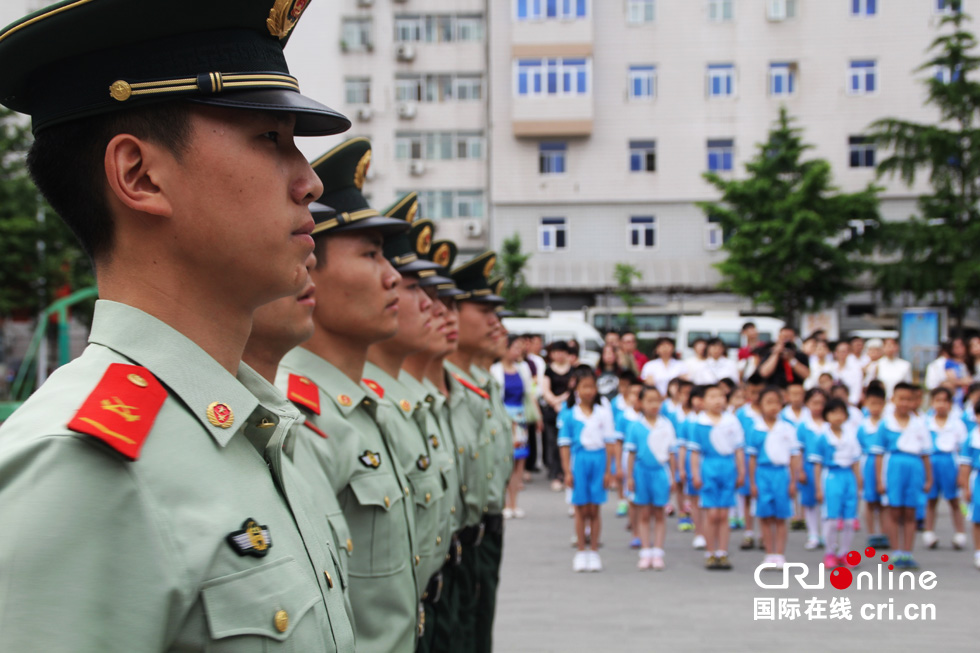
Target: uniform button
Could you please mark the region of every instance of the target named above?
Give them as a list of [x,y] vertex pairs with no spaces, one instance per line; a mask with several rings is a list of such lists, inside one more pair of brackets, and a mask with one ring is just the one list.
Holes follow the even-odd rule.
[[420,563],[420,556],[416,555],[414,559],[415,564],[417,567]]
[[328,588],[332,589],[333,587],[333,582],[331,577],[328,571],[324,571],[325,578],[328,585]]
[[390,508],[390,500],[388,496],[385,496],[384,499],[384,503],[385,501],[386,508]]
[[441,536],[437,536],[436,540],[436,544],[439,545],[441,545],[442,540]]
[[465,452],[465,448],[461,446],[458,449],[458,453],[461,454],[462,454]]
[[486,505],[483,509],[483,512],[486,513],[488,512],[488,508]]
[[495,436],[497,434],[497,430],[496,429],[492,429],[491,431],[491,435]]
[[278,632],[282,633],[287,630],[289,623],[288,613],[284,610],[278,610],[274,616],[274,625]]
[[352,553],[353,547],[353,543],[352,541],[349,537],[346,541],[346,547],[348,554]]
[[487,408],[486,413],[487,418],[491,418],[492,417],[492,413],[490,409],[488,409]]
[[456,510],[455,506],[451,506],[451,514],[455,514]]
[[409,496],[410,492],[409,488],[407,487],[405,487],[404,490],[406,496]]
[[467,485],[463,484],[461,487],[462,492],[465,493],[468,491]]
[[490,480],[493,478],[493,474],[492,473],[488,473],[487,475],[487,479]]
[[472,457],[475,460],[479,458],[479,452],[475,452]]
[[425,499],[426,503],[430,502],[431,497],[431,493],[426,492]]

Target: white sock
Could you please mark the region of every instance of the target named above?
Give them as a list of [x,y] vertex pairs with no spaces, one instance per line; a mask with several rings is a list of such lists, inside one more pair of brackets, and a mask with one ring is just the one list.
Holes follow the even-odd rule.
[[724,550],[719,550],[714,553],[718,557],[726,556],[728,551]]
[[835,525],[829,519],[823,523],[823,528],[825,544],[825,549],[829,554],[836,550],[835,544],[837,539],[838,532]]
[[804,514],[808,536],[809,539],[816,540],[819,538],[820,528],[820,521],[817,507],[804,507]]
[[657,557],[663,557],[665,553],[663,549],[658,547],[655,547],[651,549],[652,553],[652,556]]
[[746,530],[744,534],[745,539],[746,538],[750,538],[750,539],[754,537],[754,532],[751,530]]
[[844,557],[849,552],[855,532],[853,526],[853,520],[846,520],[844,530],[839,532],[840,541],[838,551],[838,557]]
[[744,509],[744,502],[742,501],[740,496],[736,496],[736,503],[735,510],[736,518],[740,519],[744,519],[745,514]]

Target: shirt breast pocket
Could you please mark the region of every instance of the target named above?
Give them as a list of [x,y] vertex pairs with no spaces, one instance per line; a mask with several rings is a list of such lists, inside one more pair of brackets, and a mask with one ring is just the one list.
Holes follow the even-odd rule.
[[263,565],[208,581],[203,585],[201,594],[211,639],[206,651],[217,653],[246,653],[272,651],[300,651],[319,650],[327,647],[326,630],[315,615],[325,610],[319,589],[311,579],[307,578],[302,567],[291,555]]
[[411,475],[409,481],[413,489],[415,506],[418,553],[424,557],[433,555],[436,547],[435,539],[442,525],[438,508],[441,504],[444,493],[443,479],[441,471],[435,470],[434,473]]
[[403,493],[389,477],[378,474],[364,474],[353,478],[349,483],[357,504],[345,511],[354,546],[348,566],[350,577],[377,577],[395,574],[407,565],[410,557],[409,540],[406,521],[402,512]]

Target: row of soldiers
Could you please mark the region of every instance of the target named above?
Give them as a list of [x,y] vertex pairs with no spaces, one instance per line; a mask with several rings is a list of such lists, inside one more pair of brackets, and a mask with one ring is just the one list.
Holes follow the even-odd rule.
[[454,243],[433,240],[433,223],[416,219],[417,198],[413,192],[382,213],[371,208],[361,191],[371,160],[366,140],[351,139],[310,164],[295,145],[294,137],[337,134],[351,128],[348,118],[302,94],[282,51],[310,0],[63,0],[0,30],[0,104],[30,116],[35,139],[27,160],[32,179],[93,260],[99,287],[88,346],[81,357],[56,371],[0,429],[0,649],[7,651],[141,652],[146,651],[489,651],[501,554],[503,496],[512,465],[512,426],[487,368],[505,346],[490,251],[456,267]]

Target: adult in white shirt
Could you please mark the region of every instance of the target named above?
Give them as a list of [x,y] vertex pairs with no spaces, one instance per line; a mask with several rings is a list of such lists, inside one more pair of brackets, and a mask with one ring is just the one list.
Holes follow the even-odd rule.
[[847,341],[841,340],[834,346],[834,362],[831,370],[835,380],[844,385],[848,391],[848,403],[855,406],[861,401],[863,380],[863,370],[855,358],[851,355],[850,346]]
[[830,354],[829,346],[825,340],[817,340],[814,345],[813,352],[809,359],[809,363],[810,375],[804,383],[804,388],[809,389],[817,386],[820,376],[825,373],[829,373],[837,381],[834,370],[836,364]]
[[897,340],[893,338],[886,338],[883,342],[883,356],[875,364],[875,371],[874,378],[882,382],[885,387],[887,397],[890,399],[897,384],[901,382],[912,383],[911,363],[898,357],[899,347]]
[[865,340],[859,336],[852,336],[849,343],[851,351],[849,357],[853,361],[859,364],[862,368],[868,365],[872,361],[865,348]]
[[949,343],[941,343],[940,356],[926,367],[925,378],[925,383],[926,389],[930,392],[944,383],[947,379],[947,375],[946,364],[950,356]]
[[670,381],[676,378],[687,379],[687,367],[685,363],[675,358],[675,343],[671,338],[663,337],[657,341],[654,349],[655,358],[646,363],[641,371],[641,379],[648,385],[655,385],[663,398],[667,396],[667,388]]
[[738,371],[735,362],[725,356],[727,348],[722,340],[714,337],[707,345],[707,357],[695,373],[692,379],[694,383],[701,385],[714,385],[724,378],[730,378],[736,385],[738,382]]

